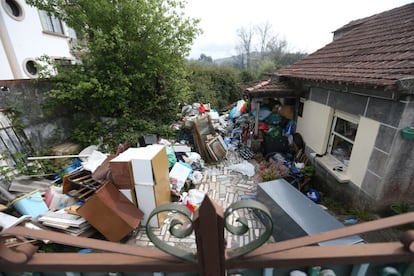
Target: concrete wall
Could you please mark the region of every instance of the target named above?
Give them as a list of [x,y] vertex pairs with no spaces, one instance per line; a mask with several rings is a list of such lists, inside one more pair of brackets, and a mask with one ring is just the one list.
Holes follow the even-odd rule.
[[45,93],[50,87],[48,82],[35,82],[28,80],[16,80],[12,81],[0,81],[0,109],[11,110],[15,112],[19,119],[24,132],[27,138],[36,152],[40,152],[53,146],[59,144],[66,139],[69,135],[72,127],[69,120],[61,117],[60,114],[47,114],[42,106],[46,98]]
[[[414,104],[412,100],[408,99],[397,100],[393,91],[363,91],[346,87],[341,90],[334,86],[311,87],[306,100],[323,105],[323,109],[330,108],[361,117],[358,132],[362,128],[365,132],[363,137],[356,137],[361,142],[355,141],[354,149],[364,153],[351,161],[349,168],[351,181],[345,184],[338,182],[338,178],[324,166],[319,166],[317,181],[325,184],[328,189],[349,201],[373,209],[381,209],[385,206],[398,201],[402,201],[414,203],[414,167],[413,163],[414,159],[413,141],[404,140],[401,135],[401,128],[410,125],[414,125]],[[326,123],[320,116],[321,107],[306,115],[312,117],[303,120],[314,120]],[[316,139],[311,137],[310,143],[307,143],[309,153],[315,152],[320,154],[321,146],[311,142]],[[308,128],[308,132],[316,129],[307,123],[302,124],[299,117],[298,122],[298,131]],[[325,134],[320,134],[324,140]],[[303,135],[306,143],[307,136]]]

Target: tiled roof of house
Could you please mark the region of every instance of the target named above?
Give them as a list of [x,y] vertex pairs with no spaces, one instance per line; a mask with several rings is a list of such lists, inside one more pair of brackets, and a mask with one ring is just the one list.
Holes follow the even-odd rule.
[[254,97],[279,97],[294,96],[301,92],[293,89],[287,86],[286,84],[268,79],[263,80],[258,80],[246,83],[240,84],[240,88],[246,92],[249,96]]
[[352,21],[336,31],[342,35],[329,44],[294,64],[277,72],[278,76],[322,82],[330,82],[354,85],[367,85],[375,87],[395,88],[399,80],[408,78],[414,80],[414,3],[413,3],[362,19]]

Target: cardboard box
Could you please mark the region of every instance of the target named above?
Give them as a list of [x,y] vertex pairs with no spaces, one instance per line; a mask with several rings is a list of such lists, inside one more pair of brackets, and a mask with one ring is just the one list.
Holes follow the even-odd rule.
[[[147,225],[148,216],[154,208],[166,203],[171,202],[171,193],[169,177],[169,166],[166,148],[162,145],[155,144],[140,148],[139,149],[131,160],[131,164],[136,197],[139,209],[143,211],[144,216],[141,222],[143,225]],[[159,226],[165,218],[166,214],[158,214],[158,221],[154,219],[149,224],[154,227],[159,227]]]
[[78,214],[84,218],[109,241],[119,241],[125,237],[139,226],[144,213],[139,209],[110,182],[106,182],[102,187],[86,200],[84,204],[77,209]]
[[281,105],[278,111],[278,114],[290,120],[294,118],[295,106],[286,105]]

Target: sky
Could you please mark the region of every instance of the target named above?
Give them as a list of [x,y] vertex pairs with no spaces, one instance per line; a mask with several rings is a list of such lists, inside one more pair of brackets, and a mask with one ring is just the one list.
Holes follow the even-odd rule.
[[333,34],[332,32],[353,20],[360,19],[366,17],[414,2],[414,0],[283,0],[188,0],[185,12],[190,17],[202,20],[198,26],[202,29],[203,33],[197,37],[193,44],[189,58],[198,59],[202,53],[215,59],[232,56],[237,54],[236,46],[239,45],[237,34],[237,30],[241,28],[247,29],[252,26],[270,24],[273,35],[286,41],[290,52],[302,52],[311,53],[323,47],[332,41]]

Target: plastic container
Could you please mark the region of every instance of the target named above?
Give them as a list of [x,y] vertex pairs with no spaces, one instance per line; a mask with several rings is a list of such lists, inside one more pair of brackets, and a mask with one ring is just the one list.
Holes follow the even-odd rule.
[[409,126],[407,127],[406,127],[401,130],[403,138],[407,140],[411,140],[414,139],[414,127],[410,126]]
[[25,215],[29,215],[34,218],[48,211],[49,210],[39,191],[38,190],[34,190],[34,191],[17,198],[11,202],[11,204],[20,214]]

